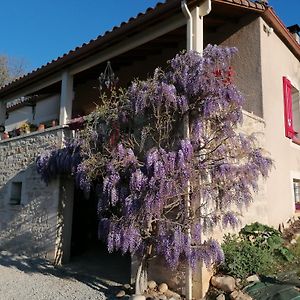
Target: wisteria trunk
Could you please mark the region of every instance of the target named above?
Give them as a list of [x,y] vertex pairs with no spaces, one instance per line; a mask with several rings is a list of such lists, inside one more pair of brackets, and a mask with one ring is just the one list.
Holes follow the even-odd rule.
[[147,288],[148,275],[147,271],[147,261],[145,255],[141,260],[140,264],[137,271],[136,278],[135,287],[135,291],[136,295],[143,295]]

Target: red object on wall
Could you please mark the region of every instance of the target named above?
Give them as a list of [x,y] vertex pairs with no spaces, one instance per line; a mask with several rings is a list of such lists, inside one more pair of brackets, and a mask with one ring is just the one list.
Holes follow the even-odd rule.
[[285,133],[286,137],[291,138],[293,138],[296,132],[294,131],[293,126],[293,118],[292,99],[292,86],[290,81],[285,77],[283,77],[283,82],[284,102],[284,111],[285,129]]

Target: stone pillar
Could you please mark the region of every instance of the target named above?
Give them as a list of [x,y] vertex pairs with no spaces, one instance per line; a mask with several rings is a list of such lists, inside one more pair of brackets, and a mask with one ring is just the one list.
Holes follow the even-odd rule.
[[74,95],[73,88],[73,75],[69,74],[69,72],[65,71],[62,75],[61,93],[60,104],[60,110],[59,125],[65,125],[69,119],[70,120],[72,117],[72,103]]

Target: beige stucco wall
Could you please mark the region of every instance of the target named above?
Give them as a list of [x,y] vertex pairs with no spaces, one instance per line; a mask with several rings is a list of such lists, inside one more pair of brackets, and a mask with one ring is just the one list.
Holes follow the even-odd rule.
[[[243,211],[241,221],[241,226],[252,223],[257,221],[264,224],[269,224],[268,206],[268,202],[266,194],[266,185],[265,187],[266,180],[260,178],[258,182],[258,191],[253,194],[253,201],[248,208]],[[241,126],[240,131],[246,134],[254,134],[257,140],[257,146],[265,148],[265,125],[266,127],[265,121],[261,118],[244,110],[243,115],[243,125]]]
[[205,34],[206,38],[205,39],[207,43],[216,44],[224,46],[235,47],[239,50],[233,61],[233,65],[235,72],[235,81],[246,100],[243,108],[247,111],[251,113],[253,112],[256,116],[263,117],[262,100],[261,75],[260,38],[260,26],[259,19],[252,16],[250,17],[247,16],[242,18],[239,22],[234,24],[229,22],[225,25],[221,27],[214,33]]
[[[260,181],[260,193],[254,197],[254,203],[245,214],[244,223],[250,223],[257,214],[257,220],[278,227],[279,224],[284,223],[295,214],[292,178],[300,178],[300,146],[294,144],[284,136],[284,110],[282,77],[287,76],[299,91],[300,85],[300,63],[274,32],[270,34],[266,32],[269,27],[261,18],[245,17],[237,24],[228,24],[209,37],[211,41],[226,46],[236,46],[239,51],[233,62],[236,73],[236,83],[246,99],[244,107],[246,111],[263,118],[265,123],[264,138],[261,142],[275,162],[275,166],[266,182]],[[245,123],[244,126],[250,127]]]
[[284,124],[284,111],[283,88],[282,77],[287,76],[295,87],[300,88],[300,62],[283,43],[274,32],[270,34],[265,32],[264,27],[269,28],[262,19],[259,18],[261,42],[262,80],[263,107],[264,119],[266,123],[265,134],[266,148],[270,153],[275,162],[275,167],[266,183],[266,196],[268,203],[269,223],[277,227],[279,223],[285,222],[292,217],[295,212],[292,182],[292,174],[296,175],[300,177],[300,146],[292,143],[289,139],[285,137]]
[[[261,147],[265,147],[265,121],[263,118],[263,104],[261,72],[261,35],[260,30],[261,26],[259,18],[251,16],[245,16],[239,22],[234,24],[229,22],[213,34],[208,34],[207,40],[211,43],[216,43],[225,46],[234,47],[238,48],[238,52],[233,61],[233,65],[235,72],[235,82],[245,98],[245,104],[243,105],[244,113],[244,120],[243,124],[239,130],[247,134],[255,134]],[[268,212],[268,203],[266,193],[265,181],[261,179],[258,184],[259,186],[259,192],[253,195],[253,202],[247,209],[242,212],[242,225],[257,221],[264,223],[269,223]]]

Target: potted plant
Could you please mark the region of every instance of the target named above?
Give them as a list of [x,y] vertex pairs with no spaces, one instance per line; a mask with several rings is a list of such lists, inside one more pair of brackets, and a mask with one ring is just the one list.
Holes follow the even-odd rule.
[[52,127],[56,127],[58,124],[57,120],[52,120],[51,125]]
[[19,129],[22,135],[23,134],[27,134],[31,132],[30,129],[30,124],[26,122],[22,124],[19,128]]
[[30,126],[30,132],[34,132],[37,131],[38,127],[37,125],[31,123],[29,124]]

